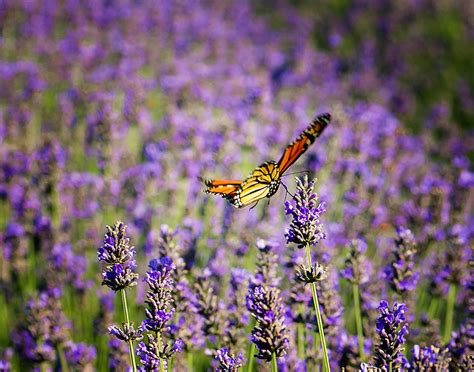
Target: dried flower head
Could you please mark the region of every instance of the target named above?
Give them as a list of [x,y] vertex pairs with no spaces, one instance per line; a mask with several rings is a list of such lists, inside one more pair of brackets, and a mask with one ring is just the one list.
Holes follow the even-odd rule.
[[321,281],[327,278],[327,268],[319,263],[317,261],[313,266],[309,267],[305,265],[299,265],[295,272],[296,280],[306,283],[313,283],[317,281]]

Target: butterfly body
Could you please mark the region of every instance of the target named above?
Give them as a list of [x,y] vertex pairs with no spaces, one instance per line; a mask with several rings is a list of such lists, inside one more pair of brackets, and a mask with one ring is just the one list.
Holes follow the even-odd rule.
[[235,208],[241,208],[256,202],[266,197],[270,198],[277,192],[281,183],[281,177],[286,170],[300,157],[322,132],[330,120],[330,114],[324,114],[315,118],[306,130],[302,132],[297,139],[287,146],[283,154],[278,162],[272,161],[268,161],[255,168],[249,176],[244,181],[234,180],[204,180],[206,187],[205,192],[219,195],[228,200]]

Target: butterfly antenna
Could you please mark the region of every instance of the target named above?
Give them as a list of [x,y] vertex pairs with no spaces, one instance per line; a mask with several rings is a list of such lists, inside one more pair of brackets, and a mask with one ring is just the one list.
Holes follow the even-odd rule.
[[286,190],[285,199],[286,202],[287,193],[288,194],[292,197],[294,198],[294,195],[289,192],[287,187],[282,181],[281,184],[284,188]]
[[282,177],[284,177],[293,175],[303,173],[309,173],[312,171],[308,170],[304,170],[304,171],[295,172],[283,175]]

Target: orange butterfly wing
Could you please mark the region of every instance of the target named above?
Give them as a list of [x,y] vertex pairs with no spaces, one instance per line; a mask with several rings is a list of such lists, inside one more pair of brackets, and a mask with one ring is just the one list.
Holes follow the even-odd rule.
[[242,181],[236,180],[212,180],[208,179],[203,181],[206,186],[206,190],[203,190],[207,193],[217,194],[226,197],[233,196],[242,183]]
[[316,117],[306,130],[302,132],[298,138],[289,145],[286,148],[283,154],[277,164],[280,172],[280,176],[300,157],[323,131],[329,123],[331,119],[330,113],[326,113]]

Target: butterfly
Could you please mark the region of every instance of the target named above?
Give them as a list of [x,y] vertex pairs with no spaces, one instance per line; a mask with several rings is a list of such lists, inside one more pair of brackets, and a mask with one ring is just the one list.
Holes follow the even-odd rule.
[[281,183],[281,178],[284,173],[308,148],[323,131],[330,122],[331,118],[329,112],[316,117],[307,128],[298,137],[298,138],[287,146],[278,162],[272,161],[268,161],[255,168],[249,176],[244,181],[236,180],[216,180],[208,179],[204,181],[206,188],[203,192],[219,195],[226,199],[236,208],[241,208],[257,202],[263,198],[269,198],[276,193]]

